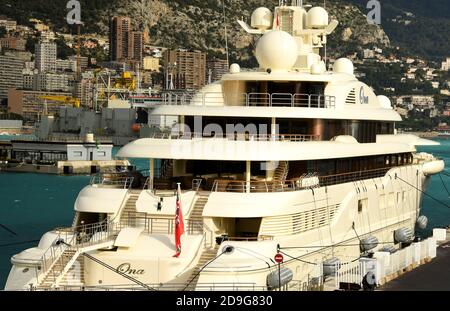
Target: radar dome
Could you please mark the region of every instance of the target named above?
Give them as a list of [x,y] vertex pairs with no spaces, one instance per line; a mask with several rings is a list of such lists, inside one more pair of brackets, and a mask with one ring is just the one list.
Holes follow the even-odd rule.
[[321,62],[315,63],[311,66],[311,74],[318,75],[318,74],[322,74],[326,72],[326,66],[324,62],[323,61],[319,61]]
[[261,68],[266,69],[270,69],[273,71],[284,71],[291,70],[297,61],[298,51],[298,47],[294,38],[286,32],[279,30],[273,30],[262,36],[258,42],[255,55]]
[[238,73],[240,72],[240,68],[239,64],[235,63],[234,63],[232,64],[231,65],[229,71],[232,74]]
[[381,108],[388,109],[392,109],[392,105],[390,99],[387,97],[383,95],[378,95],[380,96],[377,96],[379,103],[381,107]]
[[329,22],[329,18],[328,13],[324,8],[320,7],[314,7],[308,11],[307,15],[306,24],[308,28],[325,28],[328,26]]
[[354,68],[353,64],[349,59],[345,58],[341,58],[337,60],[336,61],[333,66],[333,71],[336,73],[343,73],[353,75],[354,73]]
[[269,29],[272,25],[273,18],[272,13],[269,9],[264,7],[260,7],[255,10],[252,14],[251,19],[251,26],[260,30],[265,30]]

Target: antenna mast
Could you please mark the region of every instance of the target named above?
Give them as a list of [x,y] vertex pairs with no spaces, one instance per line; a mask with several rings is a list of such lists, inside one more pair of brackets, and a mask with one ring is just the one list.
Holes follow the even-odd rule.
[[230,66],[229,61],[229,51],[228,47],[227,30],[226,17],[225,4],[225,0],[222,0],[223,8],[223,20],[224,24],[225,40],[226,55],[227,67],[229,67]]

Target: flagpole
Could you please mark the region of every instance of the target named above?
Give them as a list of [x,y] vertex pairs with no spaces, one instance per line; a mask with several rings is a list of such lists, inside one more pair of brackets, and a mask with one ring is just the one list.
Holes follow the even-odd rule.
[[184,233],[184,224],[182,211],[181,196],[181,183],[177,183],[176,200],[175,224],[175,231],[174,229],[175,237],[175,244],[176,254],[172,257],[176,257],[178,258],[181,253],[181,237]]

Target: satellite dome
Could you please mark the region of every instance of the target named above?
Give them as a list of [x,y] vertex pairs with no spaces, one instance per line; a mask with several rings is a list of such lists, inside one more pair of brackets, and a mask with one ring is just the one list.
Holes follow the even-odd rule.
[[325,28],[328,26],[329,22],[329,18],[328,13],[324,8],[320,7],[315,7],[311,9],[310,9],[307,14],[306,24],[308,28]]
[[321,62],[315,63],[311,66],[311,74],[318,75],[318,74],[322,74],[326,72],[326,66],[324,62],[323,61],[319,61]]
[[232,74],[238,73],[240,72],[240,68],[239,64],[235,63],[234,63],[232,64],[231,65],[229,71]]
[[252,14],[251,19],[251,26],[260,30],[265,30],[269,29],[272,25],[273,19],[272,13],[269,9],[264,7],[260,7],[255,10]]
[[271,69],[271,71],[284,71],[291,70],[297,61],[298,51],[298,47],[294,38],[286,32],[279,30],[273,30],[262,36],[258,42],[255,55],[261,68],[266,69]]
[[383,95],[378,95],[380,96],[377,96],[379,103],[381,107],[381,108],[388,109],[392,109],[392,105],[390,99],[387,97]]
[[336,73],[343,73],[347,74],[354,75],[354,68],[353,64],[349,59],[345,58],[340,58],[334,63],[333,67],[333,71]]

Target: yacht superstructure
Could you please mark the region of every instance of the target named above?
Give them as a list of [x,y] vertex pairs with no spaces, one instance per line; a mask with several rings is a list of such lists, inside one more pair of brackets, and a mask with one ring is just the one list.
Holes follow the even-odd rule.
[[[420,216],[421,190],[425,188],[430,176],[443,170],[444,163],[429,154],[417,153],[416,146],[438,143],[410,135],[396,134],[395,123],[402,119],[393,109],[388,98],[376,95],[371,88],[355,77],[353,65],[349,59],[338,59],[329,72],[320,52],[339,22],[330,19],[326,10],[320,7],[309,8],[298,1],[281,1],[273,12],[266,8],[257,8],[252,15],[251,25],[238,21],[246,32],[260,36],[255,52],[259,65],[258,71],[241,71],[239,65],[233,64],[221,81],[207,86],[197,93],[165,92],[152,114],[177,118],[178,122],[170,132],[162,131],[124,146],[119,152],[120,157],[148,159],[150,168],[147,174],[105,175],[94,179],[80,193],[75,203],[75,216],[72,228],[59,228],[45,234],[37,247],[11,257],[13,266],[5,289],[23,289],[31,286],[40,289],[77,288],[209,289],[256,289],[269,290],[277,287],[270,276],[278,269],[272,258],[280,249],[285,251],[284,270],[287,289],[291,281],[297,284],[313,284],[312,279],[322,279],[335,267],[369,255],[375,250],[394,251],[413,241],[415,228],[426,226],[426,218]],[[175,259],[174,228],[177,183],[181,186],[181,200],[185,225],[181,255]]]

